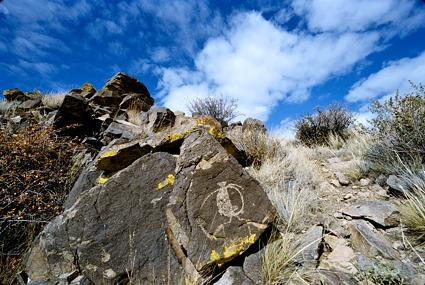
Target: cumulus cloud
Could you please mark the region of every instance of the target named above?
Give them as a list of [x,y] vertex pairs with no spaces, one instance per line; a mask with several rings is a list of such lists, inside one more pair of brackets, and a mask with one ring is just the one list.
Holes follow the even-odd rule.
[[353,65],[377,49],[379,36],[376,32],[364,33],[346,33],[338,36],[330,33],[325,33],[314,35],[297,34],[286,31],[266,20],[261,14],[254,12],[236,14],[230,21],[230,27],[223,35],[209,40],[202,51],[197,56],[195,62],[196,68],[192,70],[179,68],[175,70],[169,68],[164,70],[160,86],[164,104],[172,108],[182,108],[183,103],[179,103],[184,95],[188,97],[200,92],[209,93],[222,94],[238,100],[240,111],[244,115],[266,120],[272,110],[281,99],[291,102],[301,102],[309,98],[309,91],[312,87],[325,81],[332,75],[339,75],[349,71]]
[[388,31],[396,29],[398,33],[403,30],[411,29],[423,23],[419,21],[418,16],[422,15],[422,20],[425,12],[415,8],[415,1],[407,0],[377,0],[373,1],[367,0],[345,1],[337,0],[294,0],[292,6],[296,14],[306,17],[307,24],[310,30],[321,32],[340,32],[353,31],[357,32],[366,31],[371,28],[382,27],[382,25],[388,25]]
[[350,102],[360,102],[394,95],[397,90],[399,90],[401,94],[408,92],[411,88],[410,87],[409,80],[415,83],[419,83],[423,81],[423,76],[425,73],[425,52],[422,52],[419,56],[412,58],[404,58],[396,61],[388,62],[384,68],[364,79],[352,86],[346,98]]

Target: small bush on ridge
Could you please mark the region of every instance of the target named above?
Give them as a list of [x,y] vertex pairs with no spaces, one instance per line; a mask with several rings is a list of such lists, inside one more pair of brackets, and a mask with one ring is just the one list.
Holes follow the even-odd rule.
[[327,109],[323,110],[319,107],[316,108],[317,114],[315,115],[307,115],[295,122],[296,134],[296,138],[302,142],[305,146],[329,145],[329,139],[331,135],[339,137],[345,141],[349,136],[348,132],[349,127],[353,124],[354,118],[351,112],[341,105],[337,103],[332,103]]
[[201,115],[208,115],[213,117],[217,119],[221,124],[227,125],[240,114],[237,113],[237,100],[221,95],[217,97],[210,94],[205,97],[199,97],[192,100],[188,100],[187,107],[191,113],[198,113]]

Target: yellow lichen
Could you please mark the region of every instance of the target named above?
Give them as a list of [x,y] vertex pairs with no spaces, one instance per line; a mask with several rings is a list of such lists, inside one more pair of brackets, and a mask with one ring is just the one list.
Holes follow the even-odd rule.
[[112,150],[106,151],[100,158],[100,159],[108,157],[115,156],[118,152],[118,151],[114,149]]
[[221,140],[225,139],[226,138],[225,136],[218,128],[214,127],[209,129],[209,133],[216,139],[220,141]]
[[102,175],[97,179],[96,184],[104,184],[109,178],[105,176]]
[[221,258],[219,254],[220,253],[216,253],[218,252],[214,250],[213,249],[210,255],[210,260],[214,262],[217,261],[219,261]]
[[165,180],[158,184],[157,189],[160,190],[166,186],[169,185],[174,185],[175,178],[173,174],[169,174]]
[[225,259],[227,259],[239,255],[244,251],[252,244],[256,241],[255,240],[256,234],[252,234],[252,235],[242,239],[228,246],[225,246],[225,249],[223,254]]

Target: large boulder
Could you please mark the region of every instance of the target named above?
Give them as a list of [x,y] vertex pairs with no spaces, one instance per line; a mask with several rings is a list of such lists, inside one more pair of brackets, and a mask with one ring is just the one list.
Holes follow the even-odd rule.
[[167,211],[167,219],[178,246],[195,269],[202,274],[213,271],[216,266],[221,267],[242,254],[259,239],[272,222],[274,213],[273,208],[265,193],[257,181],[248,174],[232,155],[228,154],[224,148],[213,138],[207,130],[200,128],[188,136],[181,147],[181,152],[178,158],[174,188]]
[[3,95],[7,101],[22,101],[26,100],[25,94],[20,89],[16,88],[11,88],[13,89],[8,89],[3,91]]
[[92,284],[129,284],[131,278],[142,284],[178,284],[181,272],[177,260],[170,251],[166,235],[167,222],[163,213],[173,186],[176,158],[166,153],[156,153],[147,155],[134,162],[131,166],[113,176],[107,181],[83,193],[70,208],[51,222],[38,237],[24,263],[24,275],[28,277],[28,284],[58,284],[63,276],[84,277]]
[[88,105],[88,101],[83,97],[79,95],[75,94],[66,95],[62,104],[55,116],[54,123],[55,129],[61,129],[61,133],[64,134],[74,136],[85,136],[92,135],[100,126],[93,118],[93,113],[92,109]]

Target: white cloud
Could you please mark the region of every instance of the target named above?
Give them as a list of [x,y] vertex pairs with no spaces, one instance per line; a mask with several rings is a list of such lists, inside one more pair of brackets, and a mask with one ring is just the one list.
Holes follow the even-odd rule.
[[356,32],[363,31],[383,25],[390,24],[392,30],[401,31],[412,28],[423,23],[418,22],[417,15],[422,14],[422,20],[425,12],[415,8],[415,1],[407,0],[357,0],[353,1],[337,0],[294,0],[292,4],[295,13],[306,18],[308,26],[312,31],[327,32],[325,31],[339,32],[354,31]]
[[221,94],[237,99],[241,114],[266,120],[274,107],[282,100],[293,102],[301,102],[307,99],[311,88],[327,80],[330,76],[343,74],[349,71],[358,62],[377,49],[379,35],[373,32],[360,34],[351,32],[338,35],[327,33],[312,35],[297,34],[288,32],[267,21],[259,13],[237,13],[230,21],[230,27],[222,36],[213,38],[206,43],[204,48],[197,56],[195,62],[196,70],[164,68],[159,87],[164,104],[172,109],[181,109],[184,102],[180,102],[182,94],[189,96],[204,91],[204,95],[210,93]]
[[353,85],[346,97],[347,100],[351,102],[358,102],[365,101],[395,94],[398,89],[402,95],[410,90],[409,80],[415,83],[419,83],[423,82],[423,77],[425,73],[425,52],[414,58],[405,58],[395,61],[389,62],[386,66],[376,73],[372,74],[367,78]]

